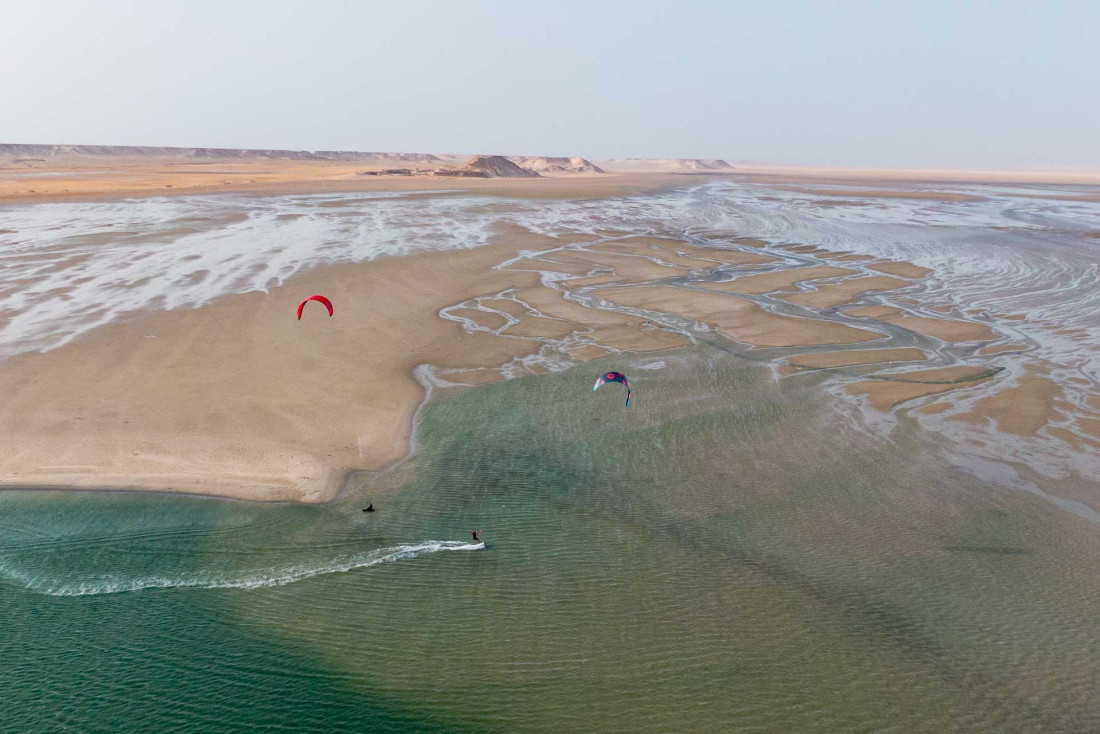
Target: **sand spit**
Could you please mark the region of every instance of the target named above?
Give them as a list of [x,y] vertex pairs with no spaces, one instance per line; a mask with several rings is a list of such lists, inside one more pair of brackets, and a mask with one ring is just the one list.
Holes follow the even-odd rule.
[[[269,292],[228,296],[202,309],[154,313],[136,321],[108,326],[55,351],[13,356],[0,372],[0,391],[8,396],[0,410],[0,442],[6,446],[3,484],[158,489],[263,499],[319,501],[336,496],[344,472],[355,468],[381,469],[405,455],[413,411],[425,395],[413,372],[422,363],[494,366],[530,352],[538,345],[465,333],[455,323],[438,318],[438,309],[479,292],[537,284],[537,278],[525,273],[501,273],[490,268],[518,245],[504,245],[459,253],[435,253],[320,269]],[[303,293],[324,292],[337,304],[337,316],[307,312],[299,323],[293,313]]]

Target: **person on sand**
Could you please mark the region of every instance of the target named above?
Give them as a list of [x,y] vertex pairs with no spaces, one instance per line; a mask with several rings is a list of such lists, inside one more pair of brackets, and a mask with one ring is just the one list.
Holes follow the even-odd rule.
[[477,530],[471,530],[473,542],[478,542],[478,543],[482,542],[480,538],[478,537],[478,533],[482,531],[479,529]]

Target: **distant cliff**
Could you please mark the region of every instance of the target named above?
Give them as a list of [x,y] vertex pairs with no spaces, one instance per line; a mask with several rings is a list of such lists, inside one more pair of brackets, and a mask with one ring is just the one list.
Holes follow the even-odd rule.
[[520,177],[539,177],[538,173],[519,166],[504,156],[476,156],[464,165],[437,171],[436,175],[462,177],[466,176],[490,178],[503,177],[515,178]]
[[247,160],[266,159],[324,161],[393,161],[415,163],[438,164],[443,160],[434,154],[342,151],[307,151],[250,149],[126,146],[7,144],[0,144],[0,159],[31,158],[39,159],[85,157],[96,157],[216,159],[222,160],[231,159]]

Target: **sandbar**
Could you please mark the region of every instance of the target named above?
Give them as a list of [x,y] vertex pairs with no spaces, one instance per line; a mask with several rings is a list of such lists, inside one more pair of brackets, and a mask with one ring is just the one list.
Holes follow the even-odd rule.
[[792,289],[796,283],[818,279],[857,275],[858,271],[847,268],[822,265],[781,269],[768,272],[742,276],[731,281],[705,284],[707,288],[733,293],[760,294]]
[[880,379],[868,379],[850,384],[845,389],[849,395],[866,395],[873,407],[884,412],[904,402],[920,397],[942,393],[976,384],[996,374],[998,370],[977,366],[958,366],[939,369],[900,373],[896,375],[875,375]]
[[912,285],[911,281],[884,275],[851,278],[835,283],[819,286],[814,290],[783,296],[782,299],[790,303],[815,308],[828,308],[849,303],[858,295],[870,292],[894,290]]
[[832,352],[822,352],[798,355],[786,359],[791,366],[806,368],[827,368],[889,362],[912,361],[926,360],[926,355],[922,350],[914,348],[896,348],[894,349],[862,350],[851,350]]
[[931,269],[904,262],[878,262],[867,266],[869,269],[901,277],[918,279],[925,277],[933,272]]
[[605,300],[626,306],[662,312],[679,314],[699,322],[717,327],[719,331],[738,341],[755,346],[785,346],[854,343],[882,338],[881,334],[828,321],[790,317],[771,313],[756,304],[732,294],[728,295],[708,291],[673,287],[629,286],[600,289],[596,293]]
[[1056,402],[1063,397],[1063,391],[1055,382],[1030,368],[1026,373],[1019,376],[1013,385],[1004,388],[993,394],[976,401],[970,411],[954,418],[976,424],[983,424],[990,420],[995,422],[998,430],[1018,436],[1032,436],[1058,416]]

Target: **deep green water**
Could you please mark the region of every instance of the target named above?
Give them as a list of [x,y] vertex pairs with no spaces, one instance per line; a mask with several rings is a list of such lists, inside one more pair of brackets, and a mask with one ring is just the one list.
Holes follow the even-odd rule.
[[[359,475],[349,499],[323,506],[260,505],[185,497],[29,492],[0,493],[0,731],[58,731],[557,731],[1075,731],[1100,731],[1100,633],[1097,526],[1025,492],[985,483],[947,462],[952,447],[904,423],[883,435],[831,409],[829,396],[805,377],[776,383],[766,369],[702,345],[643,371],[653,358],[631,357],[435,397],[423,414],[417,455],[387,475]],[[630,373],[638,402],[627,411],[613,385],[591,394],[592,376],[613,365]],[[485,548],[465,544],[474,527],[484,529]],[[371,500],[380,512],[360,512]]]

